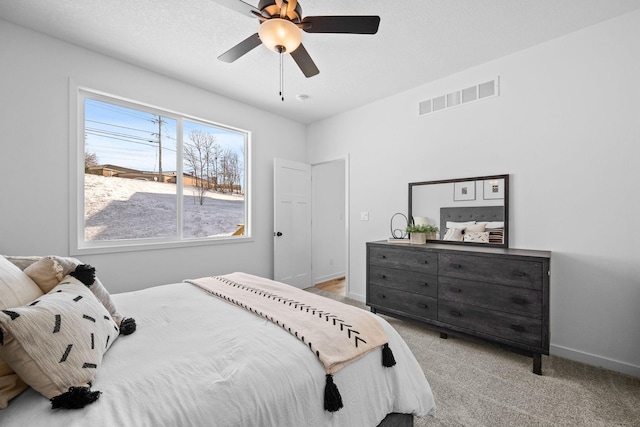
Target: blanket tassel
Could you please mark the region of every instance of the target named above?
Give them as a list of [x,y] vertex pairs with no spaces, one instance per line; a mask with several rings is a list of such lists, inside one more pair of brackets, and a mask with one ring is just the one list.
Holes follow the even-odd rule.
[[391,367],[395,365],[396,363],[393,353],[387,343],[386,342],[383,346],[382,351],[382,362],[383,366],[387,367]]
[[342,399],[337,387],[334,383],[332,375],[328,374],[326,376],[326,382],[324,400],[324,407],[326,411],[333,412],[337,411],[344,406],[343,405]]

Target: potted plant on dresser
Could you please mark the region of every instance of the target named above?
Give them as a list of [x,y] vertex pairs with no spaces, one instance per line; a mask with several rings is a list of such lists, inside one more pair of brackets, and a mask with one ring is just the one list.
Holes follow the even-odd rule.
[[406,227],[406,232],[408,232],[410,236],[410,242],[413,244],[426,244],[427,239],[431,240],[435,240],[438,227],[432,225],[426,224],[421,224],[415,225],[413,224]]

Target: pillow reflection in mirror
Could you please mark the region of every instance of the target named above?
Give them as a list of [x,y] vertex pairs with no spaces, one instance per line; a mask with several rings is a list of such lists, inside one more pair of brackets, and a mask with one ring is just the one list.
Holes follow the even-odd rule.
[[472,225],[476,224],[476,221],[461,222],[457,222],[447,221],[446,223],[446,227],[447,229],[460,228],[464,228],[468,226],[468,225]]
[[422,217],[416,216],[414,217],[413,217],[415,226],[416,225],[427,225],[429,224],[428,219],[428,217]]
[[496,229],[503,228],[504,226],[504,221],[495,221],[493,222],[487,222],[484,226],[488,229]]
[[463,233],[464,233],[465,228],[448,228],[443,238],[443,240],[452,241],[463,241],[464,237]]
[[503,242],[504,232],[503,228],[486,228],[486,230],[489,234],[489,243],[495,243],[502,244]]
[[483,243],[489,243],[489,232],[485,232],[469,231],[471,232],[466,232],[464,235],[464,241],[466,242]]
[[475,224],[469,225],[465,227],[465,233],[470,232],[484,232],[485,230],[485,225],[482,223],[479,223]]

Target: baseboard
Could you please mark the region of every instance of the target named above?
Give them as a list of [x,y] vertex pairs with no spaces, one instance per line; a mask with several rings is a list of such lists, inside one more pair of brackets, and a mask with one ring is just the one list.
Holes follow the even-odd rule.
[[336,279],[342,278],[346,277],[344,272],[337,272],[339,273],[334,273],[320,277],[314,278],[314,286],[320,283],[321,283]]
[[347,297],[360,302],[365,303],[366,301],[366,296],[364,295],[359,294],[351,292],[351,293],[348,294]]
[[551,344],[550,347],[550,354],[589,365],[599,367],[632,376],[640,378],[640,366],[638,366],[592,354],[565,347]]

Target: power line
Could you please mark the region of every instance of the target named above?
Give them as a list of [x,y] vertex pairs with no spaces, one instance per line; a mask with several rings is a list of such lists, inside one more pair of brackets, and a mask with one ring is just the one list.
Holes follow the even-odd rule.
[[132,130],[136,132],[139,132],[150,133],[150,130],[140,129],[126,126],[118,125],[112,123],[94,120],[86,119],[85,122],[87,122],[104,125],[112,127],[116,127],[118,128]]
[[153,114],[142,111],[120,106],[115,105],[87,98],[85,103],[92,105],[97,108],[100,108],[104,110],[115,112],[122,115],[143,119],[147,120],[149,115]]

